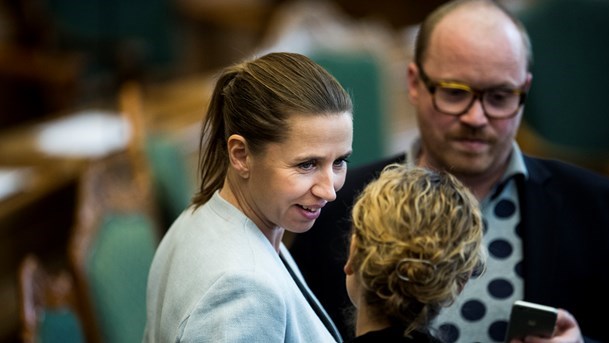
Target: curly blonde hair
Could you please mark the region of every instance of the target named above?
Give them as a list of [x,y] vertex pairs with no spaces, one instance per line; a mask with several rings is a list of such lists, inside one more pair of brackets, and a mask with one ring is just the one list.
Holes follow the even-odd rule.
[[483,269],[485,255],[482,244],[483,224],[477,201],[467,188],[453,176],[445,172],[438,172],[416,167],[409,167],[399,164],[393,164],[386,167],[377,180],[370,183],[359,196],[353,208],[353,236],[356,241],[355,248],[350,257],[357,277],[362,286],[364,300],[374,312],[373,315],[388,319],[394,325],[405,326],[405,335],[416,329],[425,328],[437,315],[442,307],[452,303],[472,274]]

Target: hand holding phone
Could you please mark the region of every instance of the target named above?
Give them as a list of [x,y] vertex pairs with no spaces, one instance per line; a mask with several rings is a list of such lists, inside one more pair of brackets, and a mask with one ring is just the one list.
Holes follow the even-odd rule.
[[522,339],[526,336],[538,336],[548,338],[552,337],[556,323],[558,310],[552,307],[518,300],[513,304],[506,337],[506,343],[508,343],[513,339]]

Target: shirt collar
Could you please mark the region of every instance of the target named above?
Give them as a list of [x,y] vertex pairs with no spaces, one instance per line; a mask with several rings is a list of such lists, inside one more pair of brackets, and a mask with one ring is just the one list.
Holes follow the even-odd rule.
[[513,149],[508,164],[508,166],[502,178],[502,182],[508,179],[517,175],[523,175],[525,180],[529,178],[529,174],[525,164],[524,159],[522,152],[515,140],[512,144]]

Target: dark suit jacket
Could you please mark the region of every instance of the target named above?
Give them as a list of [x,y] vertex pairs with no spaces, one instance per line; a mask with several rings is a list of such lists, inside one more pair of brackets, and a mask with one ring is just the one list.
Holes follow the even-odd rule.
[[[520,230],[523,239],[525,300],[566,309],[575,316],[584,335],[603,342],[609,342],[609,332],[604,315],[597,315],[609,309],[609,178],[562,162],[546,160],[525,156],[524,160],[529,172],[529,179],[517,178],[522,218]],[[348,252],[348,239],[350,232],[350,211],[355,197],[369,181],[377,176],[385,165],[406,159],[404,154],[348,171],[345,186],[338,193],[338,199],[327,205],[311,230],[297,236],[291,247],[291,252],[311,288],[335,322],[346,339],[353,336],[352,320],[343,310],[351,306],[346,292],[343,268]]]

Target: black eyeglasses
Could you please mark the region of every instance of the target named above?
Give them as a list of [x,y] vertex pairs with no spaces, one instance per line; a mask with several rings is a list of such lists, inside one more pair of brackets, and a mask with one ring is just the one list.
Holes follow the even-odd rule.
[[516,115],[526,99],[526,91],[522,89],[498,88],[493,88],[482,90],[477,90],[463,83],[448,81],[432,81],[426,74],[421,66],[417,65],[421,79],[432,96],[434,108],[438,111],[447,115],[458,116],[462,115],[468,111],[476,100],[480,99],[485,114],[488,118],[499,119],[506,119],[514,117]]

